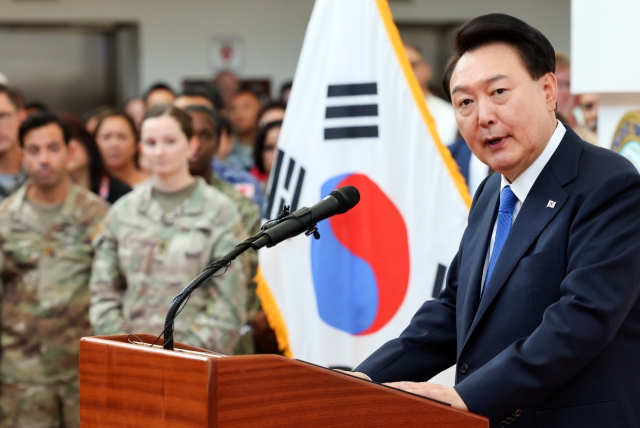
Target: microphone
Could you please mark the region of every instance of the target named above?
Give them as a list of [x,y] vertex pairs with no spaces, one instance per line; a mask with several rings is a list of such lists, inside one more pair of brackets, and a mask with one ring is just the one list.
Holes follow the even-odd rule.
[[316,228],[318,222],[334,215],[344,213],[358,204],[360,197],[359,191],[354,186],[348,186],[331,191],[330,195],[310,208],[304,207],[290,214],[286,207],[277,220],[265,224],[260,232],[237,246],[221,259],[210,264],[176,296],[165,318],[165,328],[161,336],[164,335],[163,349],[173,350],[174,321],[185,301],[194,290],[200,287],[205,280],[221,269],[227,266],[240,255],[250,248],[257,250],[265,246],[272,247],[285,240],[304,232],[308,235],[313,234],[315,238],[319,239],[319,234]]
[[334,190],[326,197],[314,205],[310,208],[304,207],[288,215],[279,221],[272,224],[266,224],[261,233],[262,236],[252,243],[252,247],[257,250],[263,247],[272,247],[285,240],[305,232],[313,233],[317,223],[332,216],[345,213],[359,203],[360,199],[360,193],[354,186],[346,186]]

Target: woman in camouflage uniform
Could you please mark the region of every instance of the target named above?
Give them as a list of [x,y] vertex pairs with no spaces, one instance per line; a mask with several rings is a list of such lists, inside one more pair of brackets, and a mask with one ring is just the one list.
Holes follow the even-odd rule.
[[[188,158],[196,151],[198,142],[193,137],[190,115],[170,105],[151,108],[141,126],[141,151],[151,166],[152,180],[118,200],[108,213],[101,231],[94,241],[96,252],[90,284],[92,295],[90,318],[98,334],[137,333],[160,334],[163,329],[165,316],[174,298],[184,286],[212,261],[220,258],[246,237],[233,204],[226,196],[189,173]],[[242,256],[230,265],[225,274],[208,280],[195,292],[175,322],[175,340],[192,345],[229,354],[239,342],[242,328],[247,322],[246,308],[248,273],[248,265]]]

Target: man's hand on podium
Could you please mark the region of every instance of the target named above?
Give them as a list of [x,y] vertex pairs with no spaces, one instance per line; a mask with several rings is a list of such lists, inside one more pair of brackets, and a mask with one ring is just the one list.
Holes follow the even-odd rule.
[[335,371],[345,374],[365,380],[370,381],[372,380],[365,374],[360,372],[355,372],[342,370],[338,369],[334,369],[334,371]]
[[[385,385],[439,401],[450,404],[453,408],[468,411],[467,406],[454,388],[428,382],[407,382],[403,381],[399,382],[385,383]],[[365,380],[372,381],[365,373],[348,371],[337,369],[333,369],[335,371]]]
[[386,383],[385,385],[399,389],[449,404],[454,408],[466,411],[469,409],[454,388],[428,382],[402,382]]

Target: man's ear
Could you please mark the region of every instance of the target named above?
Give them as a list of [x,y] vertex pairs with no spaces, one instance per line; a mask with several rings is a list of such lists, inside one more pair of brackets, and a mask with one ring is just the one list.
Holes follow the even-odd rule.
[[549,112],[555,111],[557,108],[557,96],[558,92],[557,81],[555,74],[551,73],[546,73],[541,79],[542,88],[545,94],[545,101]]

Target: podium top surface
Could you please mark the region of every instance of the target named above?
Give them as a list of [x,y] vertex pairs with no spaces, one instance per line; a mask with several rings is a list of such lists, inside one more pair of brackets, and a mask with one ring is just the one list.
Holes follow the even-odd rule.
[[[176,342],[175,347],[184,351],[172,351],[129,343],[138,339],[130,335],[82,338],[80,346],[81,421],[83,426],[99,427],[116,426],[192,427],[236,427],[249,426],[272,427],[338,427],[403,426],[461,428],[489,427],[487,418],[452,408],[445,404],[307,363],[275,355],[226,356]],[[143,343],[153,343],[155,335],[137,334]]]

